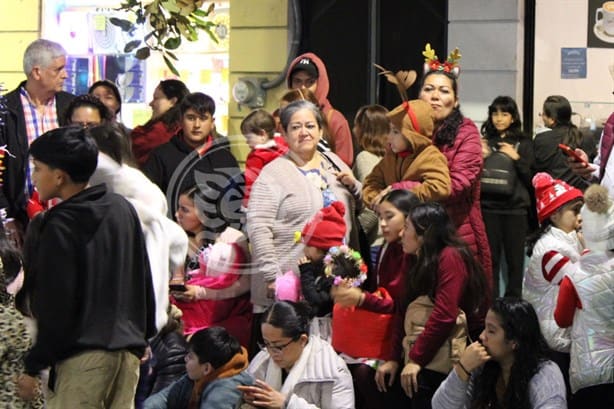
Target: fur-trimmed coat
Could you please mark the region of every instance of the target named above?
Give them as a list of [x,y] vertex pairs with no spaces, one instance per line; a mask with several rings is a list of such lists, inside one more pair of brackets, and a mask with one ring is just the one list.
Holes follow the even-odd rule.
[[431,142],[426,136],[413,132],[410,138],[406,137],[410,145],[409,155],[399,155],[389,150],[366,178],[363,187],[363,199],[369,207],[372,203],[374,198],[389,185],[395,188],[404,188],[415,194],[423,201],[443,201],[450,195],[451,189],[450,175],[446,158]]

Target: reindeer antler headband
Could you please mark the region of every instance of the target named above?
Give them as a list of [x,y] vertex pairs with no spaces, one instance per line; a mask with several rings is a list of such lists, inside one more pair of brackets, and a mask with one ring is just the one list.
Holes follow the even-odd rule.
[[425,58],[424,69],[425,74],[432,71],[441,71],[446,72],[458,77],[460,73],[460,69],[458,62],[462,58],[458,48],[455,48],[449,55],[447,59],[443,63],[439,61],[435,51],[431,48],[430,43],[427,43],[422,54]]
[[407,89],[416,81],[417,75],[415,71],[411,70],[410,71],[400,70],[395,73],[377,64],[373,64],[382,72],[378,73],[385,76],[387,80],[396,86],[403,101],[404,108],[411,121],[414,128],[417,132],[421,132],[418,120],[408,101]]

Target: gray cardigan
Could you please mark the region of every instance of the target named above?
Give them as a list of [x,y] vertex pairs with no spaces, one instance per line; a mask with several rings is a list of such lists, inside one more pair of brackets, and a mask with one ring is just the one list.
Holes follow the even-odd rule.
[[[533,409],[567,409],[565,384],[560,370],[554,362],[550,361],[546,361],[532,378],[529,384],[529,400]],[[432,401],[432,409],[469,409],[473,394],[476,371],[469,382],[464,382],[457,374],[454,368],[434,394]]]
[[[291,160],[286,156],[281,156],[264,167],[253,186],[247,210],[247,231],[252,249],[253,273],[251,283],[251,299],[256,312],[260,312],[274,300],[266,298],[266,283],[290,270],[299,275],[298,260],[303,256],[303,245],[294,242],[295,231],[301,231],[306,223],[323,205],[322,192],[310,183]],[[336,170],[324,156],[322,160],[326,179],[337,200],[342,201],[346,207],[345,221],[348,227],[346,238],[350,244],[353,214],[357,204],[361,205],[361,197],[362,185],[358,181],[355,190],[351,192],[337,180],[333,173]],[[326,154],[341,170],[351,170],[337,156],[330,152]]]

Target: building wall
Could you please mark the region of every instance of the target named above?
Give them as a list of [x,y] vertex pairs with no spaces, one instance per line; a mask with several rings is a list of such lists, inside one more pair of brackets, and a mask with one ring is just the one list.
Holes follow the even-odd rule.
[[3,82],[5,87],[10,90],[16,87],[25,77],[23,73],[22,62],[23,54],[28,44],[39,37],[40,27],[40,10],[41,4],[40,0],[12,0],[2,2],[2,11],[0,14],[0,54],[2,57],[0,60],[0,82]]
[[[230,45],[229,49],[230,87],[234,85],[240,77],[248,76],[253,77],[262,77],[271,80],[275,79],[284,68],[287,59],[288,41],[288,0],[260,0],[256,3],[252,0],[232,0],[230,7]],[[249,150],[240,131],[240,124],[244,116],[250,112],[249,107],[240,107],[229,95],[229,135],[233,148],[233,152],[239,161],[243,162]],[[280,86],[267,92],[265,109],[271,112],[278,107],[278,98],[285,88],[285,80]]]
[[[463,57],[460,62],[461,70],[459,88],[461,107],[463,113],[478,123],[486,119],[488,106],[497,95],[511,95],[517,102],[522,113],[522,104],[524,20],[523,0],[449,0],[448,16],[449,20],[448,35],[448,46],[450,50],[458,46]],[[442,51],[438,57],[444,58]]]

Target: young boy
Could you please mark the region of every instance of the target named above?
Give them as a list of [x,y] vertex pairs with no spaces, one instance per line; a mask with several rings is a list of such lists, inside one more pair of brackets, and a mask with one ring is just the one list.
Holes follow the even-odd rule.
[[[154,149],[142,169],[145,174],[167,194],[171,191],[180,192],[195,184],[194,172],[198,171],[207,174],[212,174],[217,169],[226,169],[224,179],[236,176],[240,171],[236,160],[230,152],[227,146],[214,138],[215,110],[215,103],[211,97],[199,92],[189,94],[180,102],[181,122],[181,130],[166,143]],[[181,186],[169,186],[174,173],[185,171],[184,166],[179,165],[183,163],[190,167],[182,180],[177,181]],[[196,163],[183,162],[193,151],[197,151]]]
[[30,397],[36,388],[34,376],[51,365],[49,408],[104,407],[132,407],[138,378],[139,362],[147,344],[146,340],[155,334],[155,304],[149,263],[139,219],[133,207],[121,196],[107,192],[105,185],[88,186],[88,180],[96,168],[98,149],[85,128],[61,128],[45,133],[31,144],[30,153],[33,160],[32,179],[42,201],[60,197],[61,203],[46,212],[30,261],[24,288],[31,302],[31,309],[37,324],[37,340],[25,358],[25,374],[18,380],[20,396]]
[[149,397],[145,402],[145,409],[190,408],[204,408],[217,409],[238,407],[243,395],[236,386],[253,384],[253,378],[245,371],[248,366],[248,358],[246,349],[241,347],[237,339],[232,336],[222,327],[210,327],[198,331],[190,338],[186,358],[186,370],[187,374],[156,394]]
[[260,109],[252,112],[245,117],[241,124],[241,131],[245,137],[247,143],[251,150],[247,157],[245,165],[245,192],[242,204],[243,208],[247,208],[252,184],[254,183],[263,167],[273,160],[287,152],[287,146],[283,138],[275,136],[275,120],[272,115],[264,110]]

